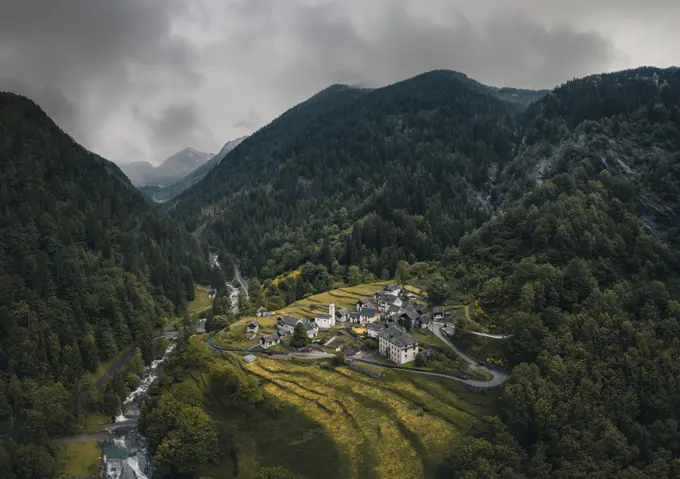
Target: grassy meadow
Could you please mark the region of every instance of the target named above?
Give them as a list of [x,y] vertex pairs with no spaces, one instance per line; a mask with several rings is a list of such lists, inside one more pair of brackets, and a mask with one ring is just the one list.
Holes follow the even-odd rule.
[[97,440],[87,440],[87,441],[68,443],[59,446],[58,463],[58,472],[67,476],[86,477],[92,477],[101,471],[101,449]]
[[187,312],[190,314],[198,314],[205,311],[209,310],[212,306],[213,300],[208,297],[208,293],[209,287],[197,285],[195,285],[194,289],[195,293],[195,297],[193,301],[189,302],[187,306]]
[[[274,407],[261,406],[252,411],[244,411],[230,403],[229,398],[212,396],[209,386],[209,375],[193,373],[190,380],[203,391],[204,406],[216,422],[222,436],[234,444],[218,465],[209,467],[201,472],[214,478],[251,479],[260,467],[281,466],[310,478],[398,478],[434,477],[437,466],[449,452],[452,444],[468,431],[476,418],[488,413],[495,396],[484,396],[468,391],[454,381],[383,370],[384,376],[378,380],[343,366],[335,368],[324,363],[316,364],[293,361],[281,361],[260,357],[255,362],[242,367],[260,380],[266,397]],[[241,360],[237,357],[221,359],[215,357],[214,361]]]

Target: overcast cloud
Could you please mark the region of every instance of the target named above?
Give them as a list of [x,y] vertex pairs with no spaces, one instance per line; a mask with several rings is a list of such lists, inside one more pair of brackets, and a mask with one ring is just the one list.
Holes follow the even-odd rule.
[[1,0],[0,5],[0,88],[24,94],[38,102],[63,128],[85,146],[118,163],[145,160],[157,163],[186,146],[216,153],[224,142],[255,131],[290,107],[332,83],[342,83],[381,86],[436,68],[456,69],[486,84],[547,89],[577,76],[644,65],[670,66],[680,64],[680,31],[676,25],[680,17],[680,2],[673,0],[231,0]]

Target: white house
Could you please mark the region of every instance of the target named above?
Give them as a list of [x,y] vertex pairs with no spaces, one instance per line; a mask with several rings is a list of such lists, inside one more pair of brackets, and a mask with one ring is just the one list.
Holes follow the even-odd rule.
[[267,310],[267,309],[262,306],[257,309],[257,317],[266,317],[270,316],[270,314]]
[[418,353],[418,341],[409,335],[403,330],[395,326],[391,326],[378,333],[379,351],[382,355],[386,357],[391,361],[398,364],[403,364],[415,360]]
[[336,320],[340,322],[344,322],[349,321],[350,317],[350,312],[345,308],[339,308],[336,312]]
[[377,338],[379,334],[381,331],[386,329],[386,326],[384,324],[380,324],[376,323],[376,324],[371,323],[366,325],[367,333],[368,337],[373,338]]
[[284,335],[292,335],[294,331],[295,326],[302,321],[300,318],[297,318],[290,315],[285,315],[277,318],[277,327],[279,331]]
[[352,324],[361,324],[360,313],[358,312],[353,312],[349,314],[349,322]]
[[260,344],[262,348],[267,349],[280,343],[280,336],[278,333],[274,333],[267,336],[265,336],[261,337]]
[[401,292],[401,288],[396,284],[390,284],[384,288],[384,291],[388,294],[394,296],[399,296]]
[[336,316],[335,305],[332,301],[329,306],[328,314],[317,314],[314,319],[314,320],[319,329],[329,329],[336,325]]
[[363,308],[359,311],[360,319],[360,324],[364,325],[368,323],[372,323],[379,319],[379,313],[377,309],[371,308]]

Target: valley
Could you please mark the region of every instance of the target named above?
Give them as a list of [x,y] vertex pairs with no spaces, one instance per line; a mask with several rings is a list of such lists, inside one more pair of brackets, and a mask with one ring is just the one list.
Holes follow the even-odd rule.
[[[207,471],[214,477],[253,477],[256,470],[270,466],[281,466],[313,476],[324,473],[324,477],[415,477],[433,477],[451,442],[466,432],[480,415],[491,410],[496,393],[479,393],[498,386],[497,377],[488,381],[470,381],[448,373],[438,373],[416,368],[403,369],[365,359],[371,352],[360,339],[353,342],[362,349],[337,363],[335,349],[299,353],[293,350],[258,352],[252,344],[228,343],[230,333],[245,334],[239,324],[253,319],[244,318],[213,337],[202,334],[195,336],[196,342],[204,342],[207,353],[199,351],[201,367],[189,372],[181,381],[198,390],[205,408],[217,426],[232,435],[237,427],[240,446],[217,465]],[[135,468],[145,472],[148,458],[131,421],[129,411],[108,428],[109,433],[82,434],[57,441],[63,445],[64,470],[77,470],[90,463],[95,456],[75,453],[72,444],[89,444],[92,440],[101,441],[110,474],[115,478],[118,470],[124,478]],[[229,364],[243,364],[244,371],[262,384],[267,404],[260,404],[256,413],[240,403],[215,393],[214,372],[225,361]],[[371,291],[380,290],[389,284],[382,282],[335,290],[310,298],[309,306],[329,298],[347,306]],[[261,337],[276,329],[276,318],[258,317]],[[300,463],[298,452],[313,445],[315,452],[308,462]],[[258,354],[258,360],[248,364],[241,363],[247,354]],[[320,453],[317,448],[319,441],[327,441],[327,452]],[[289,430],[291,417],[296,417],[300,429]],[[191,309],[200,310],[203,300],[197,297]],[[300,311],[293,305],[279,314]],[[168,332],[158,336],[176,338],[177,332]],[[368,369],[379,373],[373,377],[361,372]],[[292,462],[281,461],[281,457],[296,457]],[[152,382],[142,381],[145,392]],[[283,429],[279,432],[273,429],[280,422]],[[410,285],[407,290],[420,291]],[[339,335],[345,331],[331,331]],[[459,351],[464,359],[472,361]]]
[[680,379],[680,225],[676,214],[680,194],[680,69],[645,67],[572,80],[547,92],[488,87],[458,72],[438,70],[374,89],[332,84],[247,137],[226,144],[220,157],[191,151],[171,190],[141,193],[116,165],[80,146],[28,98],[0,92],[0,478],[27,479],[97,475],[104,467],[92,441],[104,439],[108,475],[117,479],[172,478],[286,479],[392,477],[515,479],[585,477],[649,479],[680,477],[679,383]]

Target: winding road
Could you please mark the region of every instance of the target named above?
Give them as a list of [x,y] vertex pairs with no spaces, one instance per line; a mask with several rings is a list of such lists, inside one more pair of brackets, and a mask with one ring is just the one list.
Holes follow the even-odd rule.
[[505,340],[510,338],[514,335],[510,334],[493,334],[480,332],[472,331],[468,331],[472,334],[478,336],[484,337],[501,340]]
[[[446,338],[441,332],[442,323],[434,322],[431,331],[469,365],[470,369],[483,371],[491,376],[490,381],[469,379],[449,374],[441,373],[415,368],[409,368],[396,365],[389,365],[359,358],[347,358],[348,361],[368,364],[375,367],[403,371],[415,374],[447,378],[457,381],[475,390],[491,390],[501,386],[509,379],[509,374],[504,370],[489,367],[477,361],[466,354]],[[333,358],[334,354],[319,352],[302,353],[298,352],[257,352],[246,349],[227,348],[213,344],[213,336],[209,336],[205,343],[209,350],[218,353],[227,352],[253,354],[272,356],[284,356],[309,360]],[[77,442],[89,439],[100,439],[108,437],[109,431],[113,426],[118,427],[126,424],[117,424],[104,428],[107,430],[88,434],[83,434],[55,439],[57,443]],[[107,376],[114,374],[134,355],[134,351],[127,355],[108,369],[103,379],[105,381]],[[178,334],[177,330],[156,335],[153,339],[168,338],[175,338]],[[512,335],[489,335],[480,332],[479,335],[492,337],[496,339],[506,339]],[[0,437],[4,437],[1,430]]]
[[[501,386],[507,381],[509,374],[504,371],[478,364],[478,362],[464,353],[441,334],[439,330],[442,325],[439,323],[434,323],[433,332],[458,355],[469,364],[470,368],[483,371],[492,376],[492,379],[487,381],[481,380],[468,379],[449,374],[441,373],[415,368],[410,368],[388,365],[368,360],[353,358],[346,358],[350,361],[355,361],[383,368],[404,371],[417,374],[435,376],[447,378],[455,380],[475,389],[493,389]],[[248,350],[228,348],[218,346],[213,343],[213,337],[209,337],[206,341],[206,345],[212,352],[227,352],[257,354],[263,354],[271,356],[287,356],[299,359],[321,359],[334,357],[334,354],[313,352],[311,353],[299,353],[271,352],[261,353]]]
[[509,374],[503,370],[495,368],[491,368],[479,362],[466,354],[456,346],[447,338],[441,332],[441,328],[443,324],[438,322],[434,322],[431,331],[461,358],[468,363],[470,369],[479,370],[491,375],[492,379],[488,381],[467,379],[460,381],[472,387],[482,389],[490,389],[498,387],[505,383],[509,377]]

